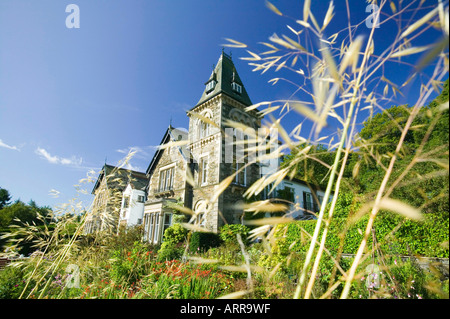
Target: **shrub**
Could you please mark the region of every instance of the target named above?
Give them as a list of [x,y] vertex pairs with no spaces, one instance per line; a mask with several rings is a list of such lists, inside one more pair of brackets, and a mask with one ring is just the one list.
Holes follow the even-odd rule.
[[[375,221],[374,226],[377,242],[381,244],[380,249],[387,254],[411,255],[409,254],[431,257],[448,257],[448,249],[440,244],[448,240],[448,236],[449,220],[436,215],[425,215],[424,222],[415,222],[390,213],[380,213]],[[368,216],[366,216],[347,229],[346,219],[342,218],[333,218],[329,228],[329,232],[327,236],[326,247],[332,252],[337,252],[343,231],[346,231],[343,243],[343,253],[352,254],[356,253],[363,236],[362,233],[365,229],[367,222]],[[309,246],[309,240],[306,240],[307,235],[302,234],[302,229],[310,234],[314,232],[316,221],[301,221],[278,226],[277,233],[277,241],[275,246],[276,252],[286,255],[290,251],[306,252]],[[393,238],[385,238],[400,222],[404,222],[395,233]],[[368,244],[370,248],[372,244],[372,236],[369,235]],[[395,246],[395,252],[392,250]]]
[[211,248],[220,246],[222,242],[218,234],[213,233],[199,232],[193,232],[190,241],[190,252],[205,251]]
[[0,271],[0,299],[17,299],[22,292],[25,286],[24,272],[23,269],[9,265]]
[[168,242],[163,242],[159,251],[158,250],[158,254],[157,258],[158,262],[162,262],[176,259],[180,259],[183,256],[185,248],[183,244],[181,243],[175,243],[167,241]]
[[186,238],[188,232],[187,231],[181,224],[173,224],[173,225],[167,228],[164,233],[164,242],[168,242],[175,243],[183,242]]
[[124,281],[129,283],[136,282],[142,278],[142,276],[146,275],[148,269],[153,259],[153,254],[146,249],[145,245],[140,242],[136,241],[131,251],[121,250],[119,249],[112,252],[112,261],[110,269],[110,275],[112,279],[118,282]]
[[240,234],[244,244],[248,244],[248,236],[250,229],[246,225],[238,224],[228,224],[223,226],[220,230],[219,236],[225,244],[228,244],[237,243],[237,241],[236,234]]
[[158,252],[158,256],[157,258],[159,262],[163,261],[177,259],[181,258],[184,252],[184,247],[183,243],[186,239],[187,234],[187,230],[180,224],[176,223],[166,229],[164,233],[164,240]]

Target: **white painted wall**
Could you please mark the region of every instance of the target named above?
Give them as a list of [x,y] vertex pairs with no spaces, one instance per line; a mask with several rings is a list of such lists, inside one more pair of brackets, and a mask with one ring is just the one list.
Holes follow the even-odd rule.
[[[133,189],[129,183],[123,193],[122,199],[120,217],[120,221],[126,220],[128,226],[134,226],[140,224],[142,224],[144,212],[145,196],[145,191],[141,190]],[[129,203],[128,207],[124,208],[125,198],[129,196]],[[144,200],[143,202],[138,202],[139,196],[143,196]]]
[[[294,193],[294,203],[298,205],[303,208],[305,207],[304,202],[304,197],[303,193],[312,193],[310,189],[307,185],[295,181],[283,180],[277,187],[277,189],[284,189],[285,187],[289,187],[293,189]],[[293,210],[291,217],[294,218],[301,218],[304,214],[304,210]],[[317,191],[316,194],[322,198],[324,197],[325,193],[322,191]],[[316,203],[312,196],[311,202]],[[328,200],[328,201],[329,202],[332,198],[332,194]]]

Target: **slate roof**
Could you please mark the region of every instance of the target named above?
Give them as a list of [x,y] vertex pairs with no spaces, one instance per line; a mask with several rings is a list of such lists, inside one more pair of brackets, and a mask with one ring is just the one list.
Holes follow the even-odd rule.
[[[233,98],[247,106],[249,106],[253,104],[250,99],[244,86],[237,72],[233,62],[230,55],[225,54],[222,50],[222,53],[219,59],[217,64],[211,74],[211,75],[205,85],[211,80],[213,79],[217,82],[215,86],[213,91],[207,93],[205,88],[202,95],[200,99],[194,108],[221,93],[223,93]],[[242,93],[237,92],[232,89],[232,83],[233,81],[242,86]]]
[[145,190],[148,184],[149,179],[145,173],[117,167],[111,165],[105,164],[102,169],[91,193],[94,194],[96,189],[98,188],[102,180],[106,176],[113,175],[109,177],[107,182],[108,188],[117,189],[123,191],[129,183],[133,189]]
[[[181,130],[175,128],[169,125],[159,145],[163,145],[171,141],[188,140],[188,132]],[[154,169],[160,158],[164,149],[158,148],[153,157],[146,171],[146,173],[148,176],[152,174]],[[181,145],[176,147],[186,161],[189,157],[189,151],[186,145]]]

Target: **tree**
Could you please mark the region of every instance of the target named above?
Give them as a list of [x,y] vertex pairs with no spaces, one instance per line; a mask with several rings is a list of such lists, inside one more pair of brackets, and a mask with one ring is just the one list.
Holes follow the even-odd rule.
[[36,225],[40,225],[44,219],[38,219],[38,216],[47,217],[50,215],[51,209],[47,207],[38,207],[34,201],[30,201],[30,204],[26,204],[18,199],[17,201],[10,205],[3,208],[0,212],[0,228],[5,228],[11,225],[15,224],[26,223],[30,223],[34,222]]
[[3,189],[5,188],[0,188],[0,210],[4,208],[2,207],[8,206],[10,203],[11,197],[8,191],[9,190]]
[[[449,135],[448,110],[441,109],[441,105],[448,101],[448,78],[440,95],[422,109],[413,121],[412,129],[406,136],[404,147],[400,153],[391,176],[388,187],[401,177],[390,197],[404,201],[415,207],[419,207],[426,213],[443,214],[448,217],[449,206],[448,201],[448,159]],[[361,194],[371,197],[379,187],[384,176],[386,165],[395,151],[405,122],[411,110],[405,106],[393,106],[365,122],[360,134],[365,146],[360,148],[354,153],[350,162],[352,170],[358,164],[358,173],[348,178],[360,186]],[[403,173],[408,168],[408,174]]]
[[[329,172],[329,167],[333,164],[334,156],[334,152],[327,150],[325,146],[320,144],[318,145],[313,145],[305,146],[284,157],[280,168],[286,167],[295,160],[296,162],[294,167],[295,171],[294,177],[325,189],[327,181],[327,176]],[[306,149],[306,147],[310,147],[306,155],[299,158],[297,155],[300,151]]]

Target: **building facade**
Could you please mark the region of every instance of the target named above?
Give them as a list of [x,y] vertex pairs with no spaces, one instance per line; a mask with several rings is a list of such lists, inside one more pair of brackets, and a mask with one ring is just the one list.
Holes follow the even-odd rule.
[[[252,103],[230,56],[222,52],[216,65],[207,81],[199,101],[187,114],[189,121],[188,131],[169,126],[164,135],[145,173],[141,173],[140,177],[145,177],[146,187],[126,182],[122,191],[123,195],[121,199],[119,223],[123,226],[142,225],[144,229],[144,240],[154,243],[161,243],[165,229],[172,224],[175,212],[174,205],[182,206],[185,211],[190,211],[190,222],[214,232],[226,223],[241,223],[243,218],[244,192],[266,172],[264,163],[256,161],[249,152],[248,147],[261,126],[261,117],[258,110],[246,110]],[[262,198],[271,198],[281,190],[293,193],[292,201],[298,204],[292,206],[293,212],[292,217],[300,218],[314,215],[304,214],[305,208],[312,213],[316,210],[313,197],[322,197],[323,193],[312,190],[304,183],[295,180],[282,182],[272,194],[263,191]],[[93,192],[100,199],[100,186],[102,181],[98,180]],[[224,182],[228,183],[226,189],[220,189]],[[245,130],[236,129],[240,124]]]

